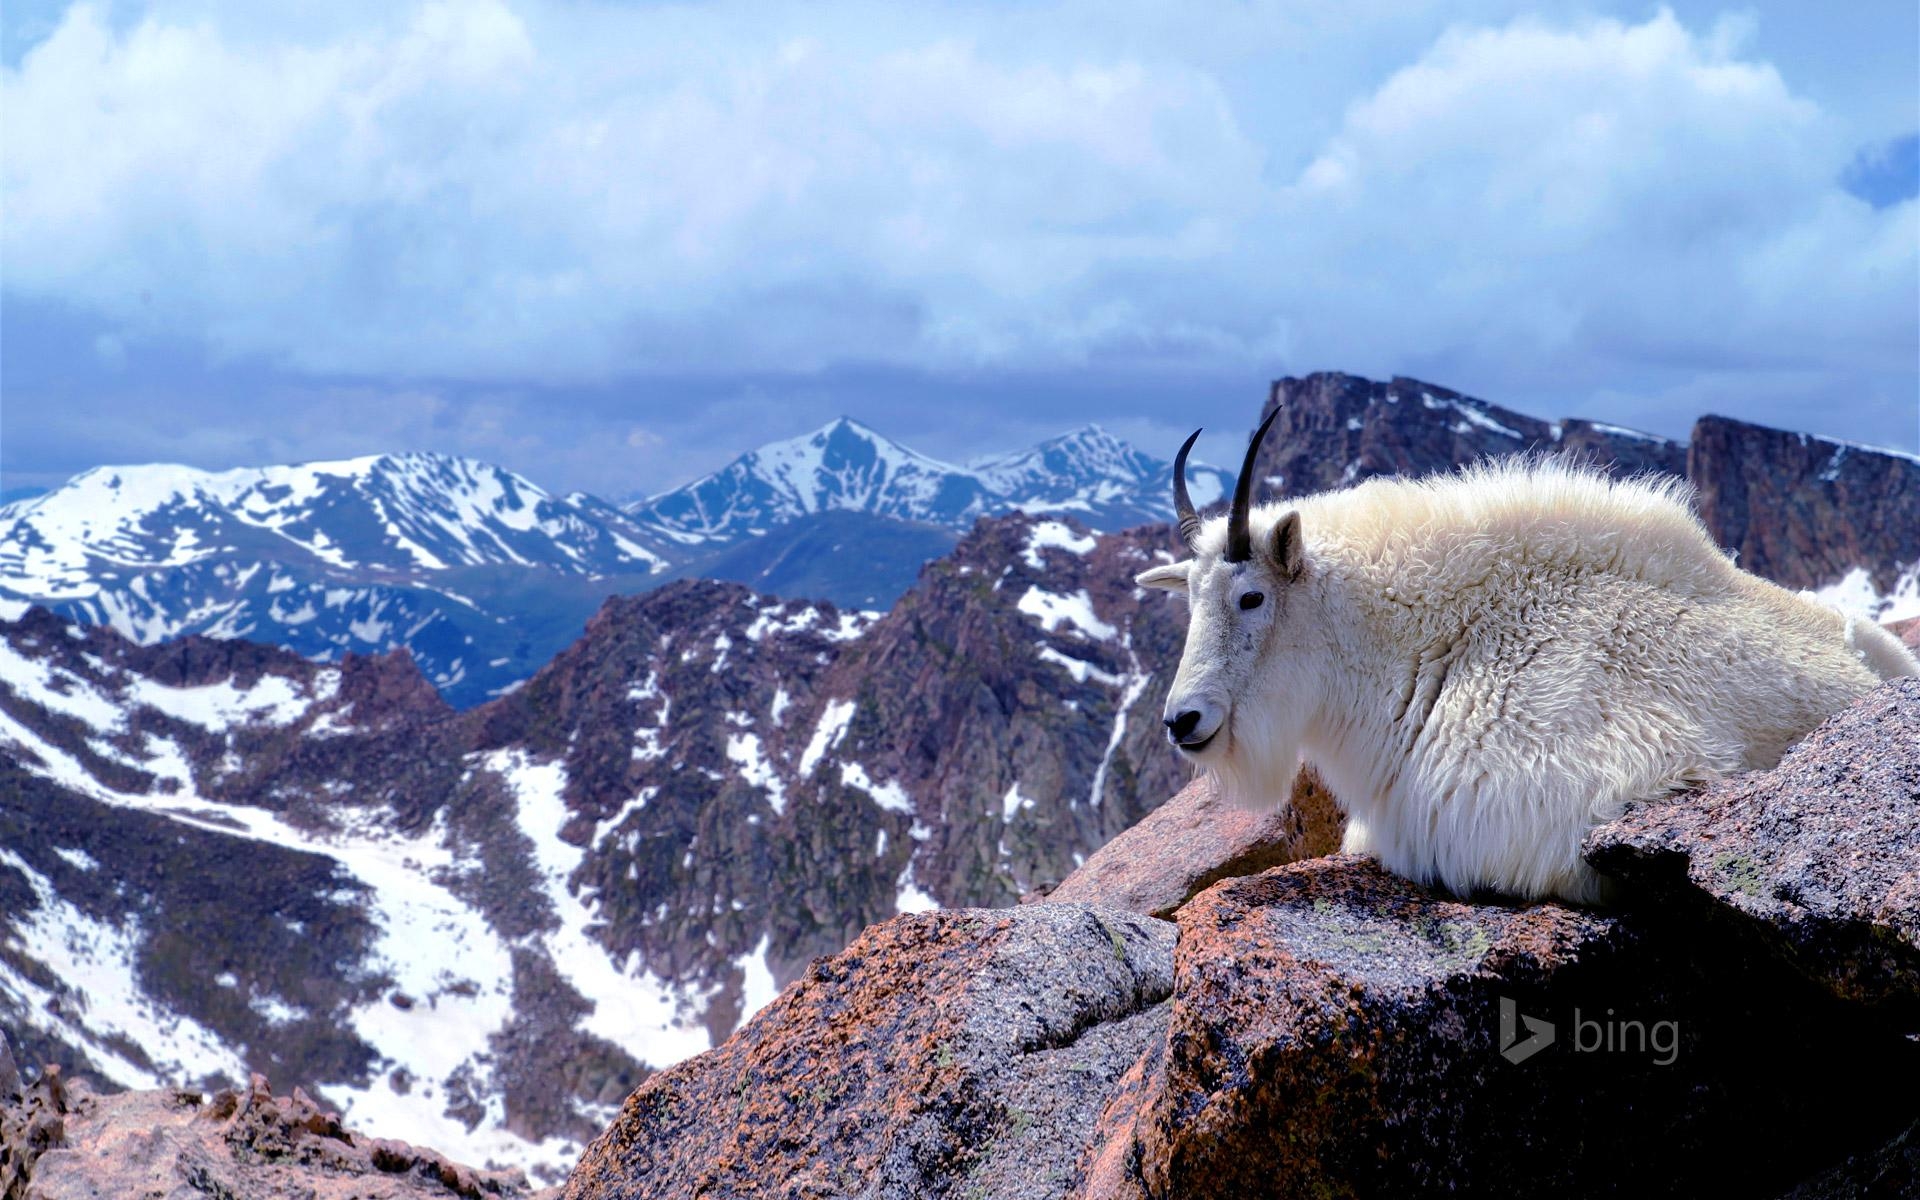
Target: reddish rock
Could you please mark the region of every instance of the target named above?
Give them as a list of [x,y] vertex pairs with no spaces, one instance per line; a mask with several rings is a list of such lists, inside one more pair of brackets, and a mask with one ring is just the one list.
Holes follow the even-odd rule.
[[209,1100],[198,1093],[171,1089],[97,1096],[80,1081],[65,1086],[56,1072],[48,1072],[31,1088],[21,1109],[0,1109],[0,1192],[9,1200],[99,1200],[104,1197],[216,1196],[237,1200],[434,1200],[510,1200],[535,1196],[519,1173],[475,1171],[422,1148],[348,1131],[298,1089],[288,1098],[276,1098],[258,1074],[244,1091],[220,1091]]
[[1704,923],[1729,924],[1780,952],[1800,970],[1844,998],[1886,1006],[1910,1020],[1920,1016],[1920,678],[1891,681],[1825,722],[1785,756],[1776,769],[1728,779],[1673,803],[1640,807],[1587,835],[1586,856],[1597,868],[1633,883],[1641,890],[1688,904]]
[[1569,452],[1619,475],[1654,472],[1678,475],[1686,469],[1686,446],[1666,439],[1589,421],[1550,422],[1481,401],[1441,386],[1405,377],[1377,381],[1338,372],[1324,372],[1274,381],[1260,415],[1280,413],[1256,460],[1262,498],[1291,497],[1340,488],[1371,477],[1393,475],[1416,477],[1444,471],[1485,458],[1524,452]]
[[1920,653],[1920,615],[1900,621],[1889,623],[1886,627],[1910,649]]
[[[0,1200],[24,1200],[36,1161],[49,1150],[61,1145],[65,1137],[65,1118],[69,1103],[67,1085],[58,1067],[50,1067],[23,1089],[17,1078],[11,1086],[0,1087]],[[0,1048],[5,1048],[5,1039],[0,1036]]]
[[1222,800],[1210,774],[1193,780],[1180,793],[1101,848],[1047,896],[1050,901],[1108,905],[1164,918],[1214,882],[1337,851],[1345,821],[1316,773],[1307,768],[1297,778],[1290,804],[1270,812],[1253,812]]
[[[1352,855],[1301,862],[1217,885],[1180,910],[1174,998],[1165,1047],[1150,1049],[1117,1088],[1085,1163],[1076,1198],[1493,1195],[1762,1194],[1782,1189],[1851,1144],[1878,1142],[1909,1121],[1918,1103],[1900,1081],[1915,1057],[1897,1034],[1852,1030],[1829,998],[1786,975],[1758,970],[1635,918],[1542,904],[1516,908],[1436,898]],[[1502,1041],[1502,1001],[1513,1002],[1515,1037]],[[1544,1027],[1556,1036],[1525,1055]],[[1645,1022],[1638,1036],[1613,1020]]]
[[955,910],[903,917],[872,927],[841,954],[819,961],[724,1046],[655,1076],[629,1097],[611,1128],[589,1148],[567,1185],[568,1200],[662,1200],[680,1197],[985,1197],[1026,1200],[1064,1195],[1101,1110],[1123,1072],[1164,1037],[1174,931],[1167,923],[1112,909],[1045,903],[1011,910]]
[[1698,490],[1698,513],[1719,544],[1736,554],[1740,567],[1794,588],[1813,588],[1836,582],[1855,569],[1866,569],[1876,590],[1891,592],[1900,573],[1920,559],[1920,468],[1915,459],[1710,415],[1695,423],[1688,452],[1687,474]]

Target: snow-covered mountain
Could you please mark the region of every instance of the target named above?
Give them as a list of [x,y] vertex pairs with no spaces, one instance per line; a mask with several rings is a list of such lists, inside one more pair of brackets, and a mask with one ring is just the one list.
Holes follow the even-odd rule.
[[[799,518],[829,511],[859,512],[963,531],[981,516],[1015,511],[1069,513],[1093,528],[1106,531],[1172,519],[1169,463],[1141,453],[1094,424],[1024,450],[955,465],[922,455],[845,416],[801,437],[770,443],[743,455],[721,470],[675,490],[634,503],[628,510],[641,525],[686,546],[730,546]],[[1230,476],[1195,462],[1189,472],[1194,499],[1203,506],[1224,495]]]
[[272,647],[194,637],[151,647],[37,612],[0,625],[0,1023],[23,1056],[127,1087],[243,1081],[252,1069],[344,1108],[349,1122],[469,1161],[561,1169],[644,1075],[720,1041],[810,962],[886,915],[935,905],[1003,904],[1052,881],[1177,788],[1185,775],[1159,735],[1158,694],[1178,658],[1179,607],[1133,587],[1132,574],[1167,552],[1164,528],[1098,536],[1059,520],[1011,516],[984,522],[880,618],[758,595],[736,584],[689,580],[607,602],[579,639],[516,692],[462,713],[447,708],[401,655],[318,664]]
[[435,454],[404,454],[214,473],[169,465],[96,468],[49,493],[0,506],[0,598],[39,603],[85,623],[108,624],[145,643],[197,632],[271,642],[324,661],[407,646],[435,684],[458,701],[473,702],[524,678],[569,640],[605,593],[641,584],[670,565],[656,538],[611,506],[587,496],[557,497],[510,471],[474,461]]
[[[272,643],[320,661],[405,647],[450,702],[469,707],[518,684],[572,640],[607,594],[644,590],[674,578],[736,578],[787,595],[882,609],[981,515],[1017,510],[1070,513],[1095,528],[1110,529],[1168,519],[1169,468],[1094,427],[963,468],[923,456],[844,418],[809,435],[762,446],[714,475],[626,512],[587,494],[555,495],[504,468],[440,454],[405,454],[217,472],[165,465],[96,468],[52,491],[0,505],[0,606],[12,611],[35,602],[82,623],[109,625],[144,644],[195,633]],[[1195,465],[1193,491],[1202,504],[1224,493],[1221,473]]]

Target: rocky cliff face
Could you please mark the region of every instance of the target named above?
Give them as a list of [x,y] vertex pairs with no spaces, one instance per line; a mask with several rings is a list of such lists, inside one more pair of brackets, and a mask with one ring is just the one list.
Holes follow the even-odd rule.
[[1658,473],[1684,477],[1695,487],[1701,519],[1719,543],[1737,556],[1740,566],[1792,588],[1814,590],[1847,607],[1884,620],[1920,612],[1920,485],[1920,458],[1711,416],[1699,420],[1688,444],[1580,418],[1546,421],[1488,404],[1442,387],[1403,377],[1381,382],[1339,373],[1322,373],[1274,382],[1261,416],[1280,411],[1255,466],[1267,499],[1342,487],[1377,475],[1429,475],[1481,459],[1517,453],[1572,453],[1618,474]]
[[1687,474],[1697,487],[1699,514],[1721,544],[1736,553],[1740,566],[1794,588],[1822,588],[1857,575],[1853,588],[1865,585],[1877,593],[1920,595],[1915,568],[1920,565],[1920,459],[1709,416],[1696,423],[1687,457]]
[[1623,474],[1649,470],[1680,475],[1686,467],[1686,448],[1665,438],[1586,420],[1547,421],[1495,406],[1436,385],[1398,376],[1384,383],[1334,371],[1274,382],[1260,418],[1280,412],[1255,464],[1267,498],[1305,495],[1384,475],[1421,476],[1486,458],[1525,452],[1573,452]]

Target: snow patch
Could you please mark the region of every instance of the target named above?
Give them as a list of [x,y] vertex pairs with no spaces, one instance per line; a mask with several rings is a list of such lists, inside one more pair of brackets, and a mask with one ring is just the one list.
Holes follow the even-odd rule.
[[1891,589],[1884,593],[1875,588],[1866,568],[1854,567],[1840,580],[1802,594],[1850,616],[1860,617],[1883,624],[1920,616],[1920,563],[1915,563],[1904,570],[1896,579]]
[[1101,640],[1111,639],[1119,633],[1116,627],[1098,618],[1085,588],[1068,595],[1046,592],[1037,586],[1030,586],[1016,606],[1019,611],[1038,619],[1044,631],[1051,633],[1064,623],[1086,637]]
[[1023,559],[1030,568],[1043,571],[1045,565],[1040,553],[1042,549],[1055,548],[1080,556],[1090,553],[1097,546],[1097,539],[1092,536],[1076,534],[1070,527],[1060,521],[1043,521],[1036,524],[1029,533],[1023,552]]
[[875,785],[862,765],[852,762],[842,763],[841,772],[843,784],[864,790],[883,809],[911,816],[913,812],[912,803],[904,789],[895,781]]
[[776,814],[784,815],[786,803],[783,781],[770,760],[763,754],[760,738],[751,731],[728,735],[726,750],[728,758],[738,765],[741,778],[750,785],[764,790]]
[[844,737],[855,710],[854,702],[850,700],[828,702],[824,709],[799,764],[799,778],[809,777],[822,756],[838,747]]

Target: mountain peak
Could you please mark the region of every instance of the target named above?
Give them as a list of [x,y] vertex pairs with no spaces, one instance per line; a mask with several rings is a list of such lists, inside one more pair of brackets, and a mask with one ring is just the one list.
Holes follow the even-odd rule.
[[[761,446],[704,479],[634,505],[629,511],[647,527],[685,544],[733,545],[795,518],[828,511],[861,512],[964,531],[980,516],[1011,511],[1069,512],[1097,528],[1110,529],[1170,519],[1164,463],[1138,451],[1097,424],[1086,424],[1024,450],[976,459],[963,466],[941,461],[911,449],[844,415],[810,433]],[[1198,494],[1211,490],[1210,469],[1194,464]]]
[[871,427],[855,418],[844,414],[830,421],[816,430],[813,436],[830,436],[842,432],[848,432],[864,437],[882,440],[888,440]]

